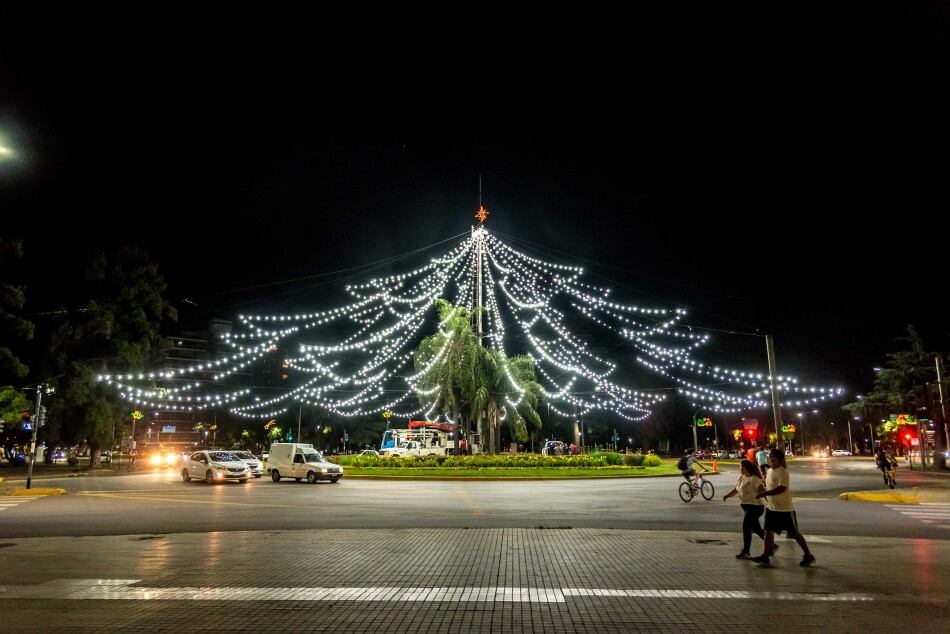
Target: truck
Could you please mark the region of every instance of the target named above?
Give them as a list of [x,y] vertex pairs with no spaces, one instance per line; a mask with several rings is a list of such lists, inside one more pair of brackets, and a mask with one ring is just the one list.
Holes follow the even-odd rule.
[[380,446],[379,452],[381,456],[410,456],[443,455],[455,452],[457,428],[456,424],[425,421],[410,421],[408,428],[400,429],[389,429],[384,432]]

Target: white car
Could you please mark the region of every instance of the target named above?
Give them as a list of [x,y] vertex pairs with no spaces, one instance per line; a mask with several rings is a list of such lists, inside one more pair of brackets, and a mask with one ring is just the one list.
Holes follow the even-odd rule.
[[188,482],[193,479],[203,480],[208,484],[230,480],[236,480],[245,484],[251,476],[251,471],[247,464],[235,457],[230,452],[213,450],[203,450],[191,454],[182,464],[181,475],[183,481]]
[[262,477],[263,473],[263,466],[261,461],[249,452],[242,450],[232,450],[227,452],[229,453],[243,462],[251,469],[251,474],[256,478]]
[[832,452],[832,456],[840,457],[841,456],[851,456],[852,454],[850,451],[842,449],[837,449]]
[[359,455],[363,456],[367,455],[374,456],[380,456],[380,455],[379,451],[375,450],[362,450]]

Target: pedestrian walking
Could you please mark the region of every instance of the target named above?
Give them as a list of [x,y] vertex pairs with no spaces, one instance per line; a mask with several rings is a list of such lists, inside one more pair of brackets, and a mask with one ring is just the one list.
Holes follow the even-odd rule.
[[760,520],[765,510],[764,501],[756,496],[765,490],[765,485],[756,464],[747,460],[742,460],[740,467],[740,475],[734,488],[722,498],[724,502],[735,495],[739,496],[740,505],[744,512],[744,517],[742,525],[743,537],[743,547],[736,559],[749,559],[752,534],[764,539],[765,533],[760,524]]
[[765,445],[761,445],[755,456],[755,461],[764,479],[764,476],[767,472],[769,468],[769,453]]
[[770,558],[779,548],[775,543],[775,534],[785,532],[799,544],[804,554],[799,566],[808,566],[816,561],[797,525],[797,519],[790,490],[790,478],[785,462],[784,451],[776,448],[769,452],[771,469],[766,476],[766,490],[756,494],[758,499],[766,498],[764,551],[762,555],[751,559],[758,563],[769,564]]

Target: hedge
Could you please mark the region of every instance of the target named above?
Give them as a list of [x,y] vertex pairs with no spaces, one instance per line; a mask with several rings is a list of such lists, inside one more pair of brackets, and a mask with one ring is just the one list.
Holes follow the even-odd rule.
[[623,456],[615,451],[597,454],[554,456],[547,456],[536,454],[488,454],[456,456],[431,455],[427,456],[383,457],[368,455],[340,456],[333,459],[342,466],[362,467],[412,468],[427,467],[505,467],[509,468],[570,467],[601,467],[623,465]]

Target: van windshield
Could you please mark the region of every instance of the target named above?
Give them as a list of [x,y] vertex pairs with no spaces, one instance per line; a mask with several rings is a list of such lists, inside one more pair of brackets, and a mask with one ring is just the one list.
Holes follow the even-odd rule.
[[313,463],[323,462],[323,457],[319,453],[313,452],[305,452],[304,457],[306,462]]

